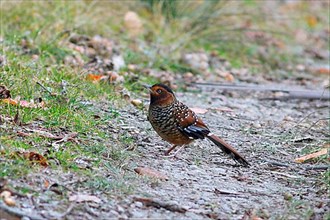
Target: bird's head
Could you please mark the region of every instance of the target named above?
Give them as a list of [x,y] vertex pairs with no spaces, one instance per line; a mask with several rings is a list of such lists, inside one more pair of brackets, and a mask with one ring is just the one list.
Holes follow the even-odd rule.
[[163,84],[156,84],[152,86],[148,85],[143,85],[149,90],[150,94],[150,105],[154,105],[165,106],[172,104],[176,99],[176,98],[172,90],[167,86]]

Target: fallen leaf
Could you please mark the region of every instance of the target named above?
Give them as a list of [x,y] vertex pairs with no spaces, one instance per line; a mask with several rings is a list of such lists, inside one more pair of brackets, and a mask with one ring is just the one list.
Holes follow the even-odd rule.
[[317,25],[318,21],[317,17],[313,15],[310,15],[306,17],[306,21],[309,27],[313,28]]
[[295,159],[295,162],[300,163],[302,163],[306,161],[320,156],[325,155],[328,153],[328,149],[327,148],[323,148],[323,149],[317,152],[303,156]]
[[4,99],[1,101],[7,104],[17,105],[18,103],[19,102],[13,99],[9,98],[8,99]]
[[102,77],[102,75],[88,74],[87,77],[88,80],[95,81],[100,81]]
[[11,196],[11,192],[6,190],[5,190],[1,192],[0,197],[0,198],[4,198],[9,197]]
[[[0,190],[1,192],[3,188],[7,185],[8,181],[6,178],[1,177],[0,180]],[[2,153],[1,151],[0,154]]]
[[20,125],[19,112],[17,108],[17,113],[15,115],[13,120],[15,124]]
[[15,200],[12,197],[12,195],[10,191],[4,190],[2,193],[1,191],[0,198],[2,198],[6,205],[11,206],[15,206],[16,204]]
[[36,163],[41,165],[42,166],[47,167],[48,165],[48,163],[45,157],[38,153],[32,152],[23,152],[17,151],[12,154],[13,156],[17,156],[28,160],[32,162],[32,163]]
[[45,105],[44,101],[42,101],[38,103],[36,103],[33,101],[30,102],[25,100],[20,100],[20,101],[10,98],[6,99],[2,99],[2,102],[7,103],[5,104],[18,105],[22,107],[31,108],[41,108],[45,107]]
[[5,86],[1,85],[0,86],[0,99],[6,99],[11,97],[10,92]]
[[315,72],[319,74],[323,74],[330,75],[330,69],[328,68],[322,67],[315,70]]
[[11,197],[7,197],[3,199],[6,204],[6,205],[11,206],[15,206],[16,204],[15,200]]
[[101,201],[102,200],[97,197],[92,195],[84,194],[76,194],[78,195],[73,195],[69,197],[69,201],[74,201],[79,203],[80,202],[91,202],[100,203]]
[[158,208],[163,208],[173,212],[177,212],[184,213],[188,210],[187,209],[183,207],[181,207],[176,204],[169,203],[165,202],[155,199],[148,198],[142,197],[135,197],[134,200],[142,203],[147,206],[151,206],[160,209]]
[[165,175],[161,173],[158,171],[145,167],[137,167],[139,168],[135,168],[134,171],[140,175],[145,176],[146,176],[162,180],[168,180],[169,178]]
[[50,184],[48,180],[44,180],[44,186],[46,189],[49,188]]
[[190,109],[195,112],[197,114],[204,114],[209,111],[206,109],[195,107]]

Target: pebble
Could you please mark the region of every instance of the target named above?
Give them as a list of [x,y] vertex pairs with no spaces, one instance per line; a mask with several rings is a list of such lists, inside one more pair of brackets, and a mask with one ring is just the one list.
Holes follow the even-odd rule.
[[137,107],[138,107],[142,106],[143,102],[139,99],[133,99],[132,101],[131,99],[131,104],[132,104]]

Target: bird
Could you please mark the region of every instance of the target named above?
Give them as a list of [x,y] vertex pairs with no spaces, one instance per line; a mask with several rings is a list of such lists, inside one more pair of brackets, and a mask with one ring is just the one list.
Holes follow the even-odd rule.
[[166,85],[159,83],[152,85],[142,85],[149,90],[150,96],[150,101],[147,118],[158,135],[163,139],[174,145],[166,151],[166,155],[167,155],[178,146],[184,146],[192,142],[197,139],[203,139],[207,138],[211,141],[225,153],[231,156],[236,161],[245,166],[249,166],[250,165],[246,159],[242,155],[238,153],[236,149],[214,134],[210,130],[207,126],[197,114],[180,101],[178,101],[172,89]]

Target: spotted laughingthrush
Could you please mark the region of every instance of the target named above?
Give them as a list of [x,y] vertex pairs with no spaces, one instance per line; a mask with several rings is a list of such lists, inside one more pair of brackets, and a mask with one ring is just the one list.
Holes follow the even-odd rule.
[[152,86],[144,85],[150,92],[150,104],[148,114],[148,119],[154,129],[161,138],[174,145],[166,152],[167,156],[175,147],[185,145],[190,143],[194,140],[207,138],[210,140],[224,152],[232,157],[236,161],[248,167],[249,164],[246,159],[242,156],[230,145],[212,133],[209,129],[197,115],[184,104],[177,100],[172,90],[167,86],[163,84],[156,84]]

